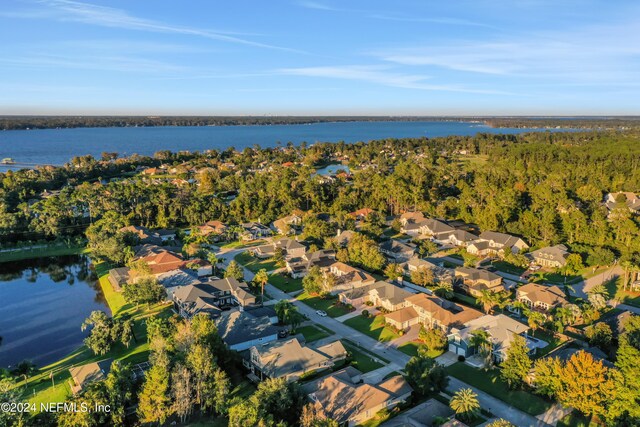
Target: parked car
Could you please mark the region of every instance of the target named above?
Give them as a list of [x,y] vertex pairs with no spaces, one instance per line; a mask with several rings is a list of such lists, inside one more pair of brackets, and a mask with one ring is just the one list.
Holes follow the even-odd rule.
[[317,314],[322,317],[326,317],[327,315],[328,314],[324,311],[322,310],[317,310],[316,313]]

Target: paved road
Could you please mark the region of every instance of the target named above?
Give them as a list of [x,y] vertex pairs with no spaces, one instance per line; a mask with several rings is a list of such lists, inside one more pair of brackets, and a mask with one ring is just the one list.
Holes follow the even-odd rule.
[[596,286],[605,283],[610,280],[625,274],[624,273],[624,269],[618,265],[616,265],[590,278],[583,280],[572,285],[573,290],[572,294],[578,297],[583,298],[587,298],[587,293]]
[[[392,343],[382,343],[356,330],[349,327],[330,317],[322,317],[316,314],[314,309],[297,300],[290,295],[267,283],[265,290],[276,300],[287,300],[294,304],[299,310],[303,314],[313,321],[331,330],[340,338],[346,338],[366,349],[389,361],[400,369],[408,363],[410,357],[393,347]],[[498,417],[503,418],[518,426],[540,426],[545,427],[550,426],[538,419],[517,409],[498,399],[455,378],[451,377],[447,391],[452,393],[462,388],[472,388],[477,394],[482,407],[492,412]],[[219,256],[225,258],[224,266],[238,254],[242,253],[245,249],[235,249],[219,253]],[[251,280],[255,274],[244,267],[245,280]]]

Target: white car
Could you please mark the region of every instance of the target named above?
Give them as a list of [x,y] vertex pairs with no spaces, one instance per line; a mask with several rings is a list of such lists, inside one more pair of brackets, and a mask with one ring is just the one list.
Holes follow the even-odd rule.
[[328,314],[324,311],[322,310],[318,310],[317,309],[316,314],[322,317],[326,317],[327,315]]

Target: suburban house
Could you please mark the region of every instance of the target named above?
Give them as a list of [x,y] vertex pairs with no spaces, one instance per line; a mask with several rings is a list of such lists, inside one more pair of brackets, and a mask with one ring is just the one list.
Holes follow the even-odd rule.
[[71,367],[69,370],[71,376],[70,385],[71,390],[74,395],[80,393],[84,388],[86,386],[91,383],[104,380],[110,371],[111,366],[113,359],[106,359],[104,360],[83,365]]
[[393,262],[398,263],[405,262],[414,256],[415,252],[415,247],[406,244],[394,239],[390,239],[380,244],[379,248],[381,253],[388,259]]
[[543,267],[557,268],[561,268],[565,266],[567,257],[570,255],[568,249],[565,245],[560,244],[554,246],[542,248],[531,252],[528,256],[532,259],[534,263]]
[[262,245],[254,248],[250,251],[258,258],[268,258],[273,257],[277,249],[281,249],[284,257],[288,259],[293,258],[303,258],[306,252],[306,247],[297,241],[297,240],[285,237],[281,237],[266,245]]
[[120,267],[109,270],[108,279],[114,291],[120,292],[124,286],[129,282],[130,278],[130,267]]
[[492,292],[497,292],[505,290],[502,277],[487,270],[467,267],[459,267],[455,269],[455,274],[457,286],[470,295],[476,297],[481,295],[483,290],[488,290]]
[[156,275],[180,268],[185,267],[188,262],[182,256],[175,253],[159,247],[149,247],[149,245],[144,245],[135,255],[135,259],[144,261],[149,267],[151,271],[151,274]]
[[444,245],[449,245],[465,247],[469,245],[479,237],[464,230],[458,229],[454,229],[453,231],[445,232],[433,237],[437,243]]
[[366,220],[367,217],[373,212],[374,212],[372,209],[368,208],[363,208],[353,212],[350,212],[349,215],[357,221],[361,221]]
[[374,277],[362,270],[351,266],[342,262],[336,261],[324,270],[334,275],[337,279],[335,286],[331,289],[331,293],[335,295],[340,292],[365,286],[374,284],[376,280]]
[[272,226],[275,231],[279,234],[287,235],[292,233],[296,231],[296,227],[299,227],[302,223],[302,217],[296,213],[292,213],[294,214],[287,216],[278,219],[273,222]]
[[385,322],[391,325],[398,329],[406,329],[411,326],[419,323],[428,328],[439,328],[446,332],[451,328],[455,327],[459,328],[464,326],[469,321],[482,316],[482,313],[474,309],[463,306],[435,296],[430,296],[423,293],[418,293],[405,298],[405,304],[403,308],[385,315]]
[[532,309],[545,313],[549,312],[556,307],[566,305],[568,302],[565,297],[565,293],[557,286],[547,286],[534,283],[529,283],[516,289],[516,299]]
[[[631,192],[616,192],[607,194],[605,198],[605,205],[610,212],[618,208],[626,206],[632,213],[636,214],[640,213],[640,200],[635,193]],[[618,200],[622,200],[619,204]]]
[[306,253],[300,258],[291,258],[286,260],[286,269],[293,278],[297,278],[304,277],[312,267],[316,266],[322,269],[326,268],[335,262],[335,250],[320,250],[310,253]]
[[302,385],[304,392],[308,394],[310,401],[322,408],[327,417],[335,420],[341,425],[353,426],[361,424],[372,418],[382,409],[390,410],[396,406],[408,400],[413,390],[402,376],[397,375],[387,379],[378,384],[370,384],[358,382],[362,374],[354,368],[347,368]]
[[506,358],[506,353],[514,339],[514,335],[523,336],[527,341],[527,345],[530,350],[529,355],[535,353],[536,345],[528,339],[527,334],[529,327],[522,323],[503,314],[496,315],[485,315],[467,322],[464,328],[452,328],[448,338],[450,351],[457,355],[468,357],[478,353],[478,349],[470,343],[474,331],[481,330],[486,331],[493,346],[493,358],[495,362],[500,363]]
[[401,232],[410,236],[415,237],[421,233],[420,228],[421,224],[425,219],[424,215],[420,212],[406,212],[401,215],[399,219],[401,226]]
[[258,222],[250,222],[241,224],[243,231],[241,237],[243,241],[249,241],[261,239],[268,236],[273,235],[272,230],[268,227]]
[[302,344],[295,337],[285,340],[277,341],[250,347],[248,358],[243,360],[243,364],[249,369],[255,380],[261,381],[268,378],[285,378],[288,382],[296,381],[305,375],[332,368],[336,361],[347,359],[347,351],[339,340],[317,348],[312,348]]
[[272,324],[270,317],[266,316],[253,316],[250,311],[233,311],[224,312],[215,321],[218,332],[221,337],[231,350],[240,351],[246,350],[254,346],[258,346],[278,340],[279,329]]
[[353,238],[355,233],[353,231],[349,230],[343,230],[345,231],[338,230],[335,240],[340,247],[346,247],[348,244]]
[[183,317],[189,319],[195,315],[200,313],[204,313],[214,317],[219,316],[222,309],[230,307],[239,306],[243,307],[254,305],[257,299],[248,290],[245,285],[239,282],[234,278],[225,278],[206,282],[178,287],[173,293],[172,298],[176,311]]
[[208,221],[202,225],[196,227],[196,228],[202,236],[207,236],[211,235],[216,236],[222,236],[226,234],[228,230],[228,228],[225,224],[220,221],[212,220],[213,221]]
[[151,230],[145,227],[130,225],[117,230],[121,233],[131,233],[138,237],[141,244],[152,244],[159,245],[176,239],[176,235],[175,231],[163,229],[157,230]]
[[510,250],[513,253],[517,253],[530,247],[521,238],[507,234],[491,231],[486,231],[481,233],[477,240],[471,243],[467,247],[467,251],[472,254],[477,255],[497,255],[504,254],[506,250]]
[[414,294],[396,285],[383,281],[378,281],[373,284],[345,291],[339,294],[339,298],[341,302],[355,306],[368,302],[372,303],[375,307],[380,307],[388,311],[394,311],[405,306],[405,298]]

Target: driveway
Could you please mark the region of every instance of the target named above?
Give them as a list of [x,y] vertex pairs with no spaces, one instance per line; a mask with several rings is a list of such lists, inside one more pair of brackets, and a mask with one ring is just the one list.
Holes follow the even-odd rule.
[[624,269],[618,265],[617,265],[596,275],[585,280],[580,281],[572,285],[573,290],[571,294],[581,298],[587,298],[587,293],[592,290],[595,286],[606,283],[610,280],[618,277],[624,275]]

